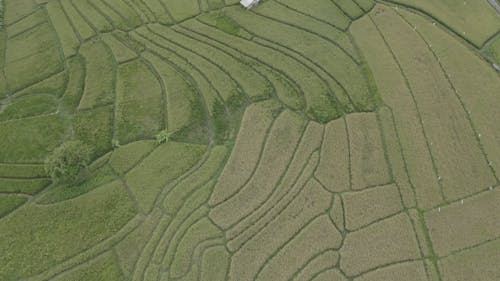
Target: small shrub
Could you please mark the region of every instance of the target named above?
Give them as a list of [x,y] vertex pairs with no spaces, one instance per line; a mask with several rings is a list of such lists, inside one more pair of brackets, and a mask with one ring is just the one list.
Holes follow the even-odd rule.
[[85,171],[90,161],[90,156],[92,152],[90,147],[80,141],[69,141],[64,143],[54,150],[50,156],[45,160],[45,168],[47,172],[55,182],[62,182],[75,183],[82,180],[84,177]]
[[163,130],[156,134],[155,137],[158,144],[161,144],[169,141],[170,135],[171,137],[172,133],[167,131],[168,130]]

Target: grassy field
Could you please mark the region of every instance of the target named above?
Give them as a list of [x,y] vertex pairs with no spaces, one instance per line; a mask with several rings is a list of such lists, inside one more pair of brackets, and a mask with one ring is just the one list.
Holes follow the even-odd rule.
[[[433,0],[265,0],[248,11],[235,0],[0,0],[0,281],[191,281],[324,281],[331,280],[354,281],[492,281],[500,278],[500,191],[500,121],[499,101],[500,77],[491,64],[500,62],[500,15],[485,1]],[[89,148],[89,160],[74,181],[53,178],[44,161],[62,144],[78,140]]]
[[462,2],[453,0],[433,1],[403,0],[390,0],[388,1],[416,9],[431,17],[437,21],[448,27],[456,33],[472,43],[479,48],[491,37],[497,33],[500,25],[500,18],[494,9],[489,5],[487,1],[466,1]]
[[499,39],[500,37],[493,39],[488,46],[485,46],[485,49],[482,51],[485,52],[487,56],[491,57],[491,58],[497,65],[500,64],[500,41]]

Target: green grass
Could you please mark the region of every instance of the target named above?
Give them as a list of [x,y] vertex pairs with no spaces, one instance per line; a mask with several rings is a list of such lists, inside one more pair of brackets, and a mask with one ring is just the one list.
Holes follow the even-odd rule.
[[137,60],[120,65],[118,69],[117,94],[116,103],[116,136],[122,145],[137,140],[151,138],[163,128],[163,111],[162,89],[156,77],[145,64]]
[[158,248],[163,251],[158,252],[159,255],[154,255],[152,259],[161,264],[161,268],[166,271],[170,269],[172,261],[176,258],[177,247],[180,241],[186,232],[193,224],[207,216],[208,212],[208,207],[204,204],[208,198],[213,186],[212,182],[202,186],[189,195],[189,197],[185,198],[184,204],[175,215],[171,221],[166,232],[164,233],[161,241],[159,241]]
[[[224,10],[218,10],[217,12],[213,12],[205,13],[197,17],[196,20],[202,22],[220,30],[226,33],[244,38],[249,40],[253,37],[246,30],[241,28],[238,23],[233,20],[225,14]],[[192,20],[188,20],[182,24],[187,24],[192,22]]]
[[202,99],[187,75],[176,69],[171,65],[152,53],[147,52],[142,55],[154,66],[167,88],[166,106],[167,118],[167,126],[168,131],[173,133],[172,138],[179,141],[186,141],[200,143],[207,143],[206,115]]
[[20,19],[24,16],[25,16],[34,11],[36,7],[33,1],[29,0],[9,1],[4,1],[6,0],[3,1],[4,9],[4,20],[5,24],[11,24],[11,23]]
[[376,3],[372,0],[353,0],[365,11],[369,11],[375,4]]
[[498,27],[500,24],[500,18],[496,12],[487,1],[460,1],[452,0],[430,1],[408,0],[390,0],[390,2],[401,4],[418,9],[438,20],[450,28],[459,35],[472,42],[475,46],[480,47],[492,36],[498,32]]
[[[196,102],[192,106],[197,109],[195,112],[200,117],[204,106],[205,107],[211,121],[210,120],[212,127],[217,122],[227,122],[221,119],[224,117],[220,115],[220,107],[223,106],[219,100],[220,99],[215,88],[203,73],[191,63],[178,54],[167,49],[161,48],[159,44],[152,39],[148,38],[150,37],[158,38],[147,33],[141,35],[132,33],[132,38],[144,44],[153,51],[160,55],[164,59],[171,62],[181,71],[187,74],[190,80],[194,82],[196,85],[197,92],[201,95],[204,100],[202,107]],[[200,127],[196,126],[194,131],[190,130],[187,135],[191,135],[191,131],[196,138],[203,134],[203,130],[199,131]],[[227,81],[221,81],[220,78],[216,78],[221,83],[227,83]],[[180,136],[187,136],[184,133]],[[219,118],[219,120],[214,120],[215,118]],[[233,93],[225,93],[229,95]],[[174,138],[178,138],[175,135]],[[223,139],[226,136],[222,136]]]
[[131,60],[137,57],[137,54],[134,52],[120,41],[112,34],[106,34],[103,36],[103,40],[106,44],[111,50],[115,59],[119,63]]
[[92,191],[73,200],[68,201],[48,206],[40,206],[31,204],[23,206],[10,216],[0,221],[0,230],[3,238],[0,242],[0,252],[4,253],[0,258],[0,264],[5,265],[0,268],[0,280],[16,280],[27,277],[47,269],[92,246],[115,233],[125,225],[134,215],[136,210],[122,185],[117,180]]
[[125,20],[129,26],[133,27],[137,27],[141,25],[142,21],[139,14],[129,5],[128,5],[126,1],[113,0],[111,1],[105,1],[110,4],[114,11],[115,11],[119,14],[121,18]]
[[113,252],[107,252],[102,255],[75,270],[63,274],[53,279],[55,281],[73,281],[77,280],[98,281],[106,280],[107,281],[119,281],[123,280],[123,278],[120,267],[117,263],[112,253]]
[[45,177],[46,175],[43,164],[35,165],[24,165],[4,164],[0,164],[0,177],[26,178],[36,178]]
[[496,39],[487,47],[486,51],[495,61],[497,65],[500,65],[500,37]]
[[[7,93],[7,86],[5,74],[3,73],[4,72],[0,73],[0,99],[2,99],[6,97]],[[6,44],[5,40],[0,40],[0,52],[4,53],[5,52]],[[5,59],[4,57],[0,57],[0,65],[2,65],[5,63]],[[0,36],[4,36],[5,34],[5,29],[4,31],[1,27],[0,30]],[[0,24],[2,24],[2,21],[0,17]]]
[[55,112],[57,109],[57,101],[53,96],[49,95],[37,95],[29,96],[13,100],[10,104],[4,105],[5,108],[0,112],[0,122],[9,120],[16,119],[24,118],[34,116],[47,114]]
[[51,204],[70,199],[74,198],[91,191],[116,179],[116,177],[113,171],[110,166],[105,166],[87,176],[83,182],[78,184],[73,184],[61,183],[55,184],[46,189],[37,199],[36,202],[42,204]]
[[11,193],[35,194],[51,183],[51,180],[47,179],[18,179],[0,178],[0,192]]
[[144,140],[130,143],[126,145],[122,146],[115,150],[113,152],[109,161],[109,163],[114,170],[119,174],[125,173],[135,166],[142,159],[156,147],[156,141],[152,140]]
[[[309,63],[311,70],[307,71],[320,75],[326,71],[343,86],[351,98],[354,105],[358,110],[365,111],[372,109],[371,99],[366,80],[359,66],[343,51],[334,44],[308,32],[261,17],[254,23],[254,17],[236,8],[230,9],[226,9],[226,13],[235,19],[238,23],[246,28],[254,34],[277,45],[286,46],[295,52],[288,51],[284,48],[279,48],[272,44],[264,43],[265,45],[278,48],[282,53],[287,53],[292,57],[300,61],[304,61],[299,54],[310,59]],[[323,122],[328,121],[336,117],[335,107],[340,105],[332,98],[328,92],[322,91],[315,93],[311,93],[307,88],[303,88],[306,100],[314,117]],[[342,92],[329,86],[337,96],[343,96]]]
[[[271,94],[271,86],[269,81],[267,81],[268,77],[258,70],[250,63],[242,59],[236,54],[235,54],[216,41],[207,38],[198,33],[191,31],[188,26],[187,29],[183,28],[174,29],[190,38],[194,44],[189,44],[197,47],[193,49],[198,53],[205,54],[213,60],[217,64],[221,66],[224,70],[230,74],[232,79],[236,82],[244,93],[250,100],[255,101],[268,98]],[[237,35],[240,36],[243,30],[240,30]],[[235,95],[243,95],[241,92]]]
[[65,135],[66,130],[63,119],[58,115],[49,115],[41,117],[22,119],[0,123],[0,130],[2,133],[2,138],[0,138],[0,158],[2,162],[21,163],[41,163],[49,153],[61,143]]
[[4,17],[4,5],[2,1],[0,4],[0,30],[4,29],[4,23],[3,25]]
[[47,11],[51,19],[54,23],[54,28],[58,34],[62,49],[65,57],[69,57],[76,54],[77,50],[79,46],[79,42],[77,37],[73,30],[69,21],[64,13],[64,12],[59,1],[49,1],[46,6]]
[[189,194],[206,185],[210,185],[210,181],[217,176],[218,170],[222,168],[222,166],[225,162],[228,152],[226,146],[216,146],[210,151],[210,155],[200,168],[185,180],[174,187],[165,199],[163,205],[167,213],[175,213],[181,209],[184,202],[183,199],[189,196]]
[[16,36],[26,31],[31,28],[33,28],[37,25],[41,24],[46,19],[44,13],[40,10],[22,19],[11,25],[6,28],[10,37]]
[[79,111],[74,115],[73,124],[73,138],[82,142],[92,147],[92,158],[103,155],[110,150],[112,146],[113,128],[113,106],[103,106],[91,110]]
[[7,51],[6,56],[7,58],[6,63],[16,61],[25,57],[29,55],[32,55],[46,49],[55,48],[57,40],[51,29],[51,26],[47,23],[43,23],[33,28],[28,30],[17,36],[10,38],[7,43]]
[[22,196],[14,195],[10,195],[0,194],[0,218],[1,218],[5,216],[13,211],[21,205],[27,201],[27,198]]
[[[120,15],[112,6],[106,5],[107,2],[101,1],[73,1],[76,2],[91,2],[89,7],[85,7],[85,10],[92,11],[92,10],[96,13],[100,13],[100,16],[95,15],[91,18],[97,17],[99,20],[103,20],[99,17],[103,17],[108,21],[108,24],[104,24],[103,28],[104,27],[111,30],[117,28],[124,31],[129,30],[133,28],[132,24]],[[108,2],[112,3],[111,1]]]
[[209,9],[218,9],[224,6],[225,5],[225,1],[223,0],[205,0],[209,3],[208,4]]
[[212,281],[223,280],[227,273],[228,264],[230,259],[229,254],[226,249],[222,245],[217,247],[212,247],[208,249],[204,252],[203,258],[201,264],[201,279],[203,280]]
[[61,0],[59,1],[68,18],[71,22],[75,28],[81,39],[86,40],[84,39],[88,39],[96,34],[94,30],[91,27],[79,13],[71,3],[70,0]]
[[[488,185],[498,187],[500,129],[497,116],[499,79],[490,62],[500,59],[500,42],[492,37],[500,28],[500,18],[485,1],[437,0],[387,0],[401,5],[397,9],[373,0],[266,0],[247,11],[235,0],[0,0],[0,281],[19,281],[226,280],[321,280],[430,279],[435,280],[493,278],[500,274],[495,264],[497,257],[477,264],[499,244],[490,242],[498,233],[494,210],[497,193],[488,191]],[[81,140],[94,150],[84,180],[76,184],[53,183],[46,174],[43,162],[56,147],[69,140]],[[162,131],[170,137],[160,145],[154,137]],[[474,204],[475,198],[486,198],[487,204]]]
[[145,0],[144,3],[152,12],[159,22],[163,24],[171,24],[172,20],[166,11],[166,10],[162,4],[162,0]]
[[328,23],[336,27],[344,30],[348,27],[350,23],[350,19],[344,13],[341,9],[330,0],[315,0],[311,2],[306,2],[299,0],[278,0],[278,2],[291,8],[295,10],[303,13],[310,16]]
[[193,42],[188,39],[183,37],[169,29],[165,29],[158,25],[153,25],[151,28],[152,34],[147,32],[147,36],[162,45],[171,49],[185,59],[200,71],[218,92],[218,94],[227,104],[229,99],[241,94],[239,89],[233,77],[231,77],[229,72],[218,66],[219,61],[213,56],[208,56],[192,47]]
[[[434,50],[441,49],[435,46],[431,50],[428,46],[433,44],[419,37],[418,30],[412,32],[412,26],[417,25],[424,29],[424,24],[433,31],[436,27],[419,16],[413,25],[406,24],[400,16],[390,10],[386,10],[384,18],[379,14],[376,21],[394,52],[406,76],[421,118],[436,174],[436,178],[441,176],[440,185],[445,199],[454,200],[481,190],[481,186],[488,186],[497,182],[488,166],[488,162],[483,154],[474,129],[468,115],[467,108],[457,96],[457,91],[453,88],[448,75],[443,69]],[[447,49],[446,45],[441,45],[443,49]],[[443,34],[438,37],[443,37],[447,34]],[[447,56],[443,53],[443,59]],[[473,66],[473,62],[467,65]]]
[[187,18],[192,17],[198,14],[200,10],[200,8],[198,4],[198,1],[194,0],[162,0],[168,8],[173,17],[174,20],[177,21],[185,20]]
[[234,21],[230,18],[224,15],[224,13],[220,13],[216,15],[215,26],[219,29],[227,33],[234,35],[238,34],[240,30],[240,26]]
[[168,142],[161,145],[152,153],[126,175],[125,178],[132,192],[136,198],[142,211],[146,212],[150,211],[161,189],[173,180],[186,172],[201,159],[201,157],[206,150],[205,146],[172,142]]
[[352,0],[333,0],[350,18],[354,19],[358,18],[364,14],[364,11]]
[[60,106],[62,110],[68,113],[73,113],[77,108],[81,98],[84,92],[85,70],[85,59],[80,55],[78,55],[68,61],[68,82],[63,96],[61,100]]
[[[494,122],[500,115],[493,108],[498,98],[495,89],[500,86],[500,81],[494,69],[463,45],[458,44],[454,38],[435,28],[422,18],[410,13],[401,13],[405,18],[422,29],[423,38],[428,44],[433,46],[433,51],[438,57],[448,81],[454,85],[456,97],[460,102],[468,124],[463,126],[463,133],[468,131],[472,134],[477,134],[473,140],[469,139],[469,143],[465,143],[468,137],[461,136],[461,145],[466,148],[454,162],[455,168],[452,172],[446,169],[452,165],[444,164],[445,168],[441,168],[443,177],[445,172],[451,174],[443,182],[443,187],[446,197],[455,200],[480,190],[480,187],[472,187],[472,185],[487,186],[497,183],[498,179],[494,178],[492,172],[499,169],[495,163],[500,155],[499,150],[494,148],[493,142],[500,137],[500,131],[488,129],[496,126]],[[449,159],[455,157],[451,151],[445,151],[449,154],[444,158]],[[438,164],[443,161],[437,152],[435,156]],[[452,124],[456,126],[460,119],[454,116]],[[453,174],[457,169],[464,171],[459,175]],[[460,57],[460,62],[454,59]],[[478,135],[485,134],[484,138]],[[454,129],[452,134],[457,134]],[[472,76],[471,72],[477,74]],[[477,98],[479,94],[481,98]]]
[[[276,50],[262,46],[251,41],[244,40],[240,38],[232,36],[228,36],[224,33],[219,32],[217,29],[208,29],[206,27],[200,27],[200,31],[207,35],[227,44],[239,51],[245,54],[250,54],[279,70],[284,72],[300,86],[306,99],[307,105],[315,111],[318,108],[320,113],[324,107],[328,106],[323,102],[329,99],[328,103],[332,105],[331,97],[321,97],[327,94],[327,87],[316,74],[292,58]],[[328,117],[333,118],[339,115],[335,107],[328,108]],[[238,16],[244,16],[234,8],[231,12],[237,13]],[[242,25],[241,19],[236,17],[235,19]],[[250,27],[249,19],[244,23]],[[278,33],[278,30],[274,29],[274,33]],[[263,24],[257,27],[263,28]]]
[[45,94],[50,94],[54,96],[59,97],[63,94],[66,86],[67,79],[67,75],[66,71],[62,71],[38,82],[20,91],[15,92],[14,96],[18,97],[30,95]]
[[264,5],[260,5],[256,11],[258,13],[266,16],[286,23],[290,25],[301,27],[312,33],[323,36],[336,43],[344,50],[357,59],[358,54],[354,46],[347,33],[343,32],[328,24],[317,19],[312,18],[297,11],[288,8],[274,1],[267,1]]
[[63,65],[61,61],[59,47],[57,44],[57,38],[48,24],[45,23],[8,41],[7,46],[5,73],[10,89],[14,92],[29,86],[53,75],[63,70]]
[[153,249],[148,245],[150,240],[155,238],[152,237],[153,233],[157,231],[158,227],[166,223],[170,222],[170,218],[162,219],[162,214],[160,209],[155,209],[145,220],[141,225],[134,230],[116,245],[115,248],[117,259],[122,269],[125,276],[132,276],[133,272],[140,266],[138,260],[143,252],[148,252]]
[[94,107],[98,105],[104,105],[112,103],[114,99],[114,88],[116,71],[115,62],[111,51],[101,40],[93,40],[82,45],[79,52],[85,58],[86,66],[86,72],[84,93],[79,105],[78,109],[86,109]]
[[[351,29],[355,38],[364,54],[372,71],[383,101],[393,111],[395,126],[399,139],[392,140],[400,143],[405,163],[405,169],[411,181],[416,194],[416,198],[421,208],[429,208],[442,202],[439,193],[439,187],[432,164],[432,159],[428,149],[425,137],[422,133],[422,128],[419,118],[419,113],[414,103],[411,92],[397,62],[373,22],[366,16],[352,25]],[[378,12],[376,6],[373,13]],[[405,25],[399,25],[401,29]]]
[[[205,241],[209,239],[214,239],[223,235],[222,231],[207,218],[205,218],[192,225],[189,228],[182,239],[179,239],[176,251],[175,257],[172,261],[170,269],[170,274],[173,278],[177,278],[183,276],[190,270],[190,266],[193,259],[200,258],[201,253],[197,253],[196,248],[200,246]],[[178,241],[172,241],[174,243]]]
[[112,22],[111,22],[107,19],[106,15],[101,14],[100,11],[96,10],[90,3],[92,1],[72,1],[76,8],[90,20],[93,26],[94,26],[101,32],[108,32],[112,30],[113,29]]

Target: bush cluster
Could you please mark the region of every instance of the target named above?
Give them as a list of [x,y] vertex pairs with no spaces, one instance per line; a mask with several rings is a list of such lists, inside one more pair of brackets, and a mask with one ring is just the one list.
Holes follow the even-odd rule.
[[54,150],[51,155],[48,156],[45,162],[45,168],[48,175],[56,182],[76,183],[83,180],[91,157],[92,151],[90,147],[80,141],[69,141],[64,143]]

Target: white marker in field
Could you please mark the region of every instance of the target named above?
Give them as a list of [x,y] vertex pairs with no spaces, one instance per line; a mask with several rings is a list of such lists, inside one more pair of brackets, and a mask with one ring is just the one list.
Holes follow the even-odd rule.
[[247,9],[250,9],[259,3],[260,0],[241,0],[240,3],[242,5]]

